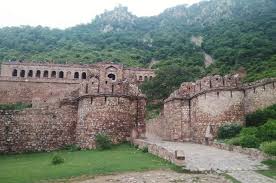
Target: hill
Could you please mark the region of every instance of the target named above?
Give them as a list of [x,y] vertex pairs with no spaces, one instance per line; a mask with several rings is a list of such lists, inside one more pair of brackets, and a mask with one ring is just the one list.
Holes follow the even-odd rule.
[[267,77],[276,77],[276,2],[272,0],[212,0],[201,2],[192,6],[180,5],[166,10],[157,16],[147,17],[138,17],[130,13],[126,7],[119,6],[96,17],[88,24],[79,25],[64,30],[54,29],[39,26],[35,27],[24,26],[20,27],[7,27],[0,29],[0,61],[10,60],[53,61],[60,63],[93,63],[105,60],[109,60],[131,66],[159,68],[157,78],[144,84],[143,89],[151,99],[164,98],[182,82],[196,79],[208,74],[225,74],[231,72],[247,72],[246,81],[251,81]]

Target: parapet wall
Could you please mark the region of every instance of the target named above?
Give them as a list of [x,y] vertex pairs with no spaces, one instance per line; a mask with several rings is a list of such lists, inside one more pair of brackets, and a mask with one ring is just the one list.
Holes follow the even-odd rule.
[[[216,135],[219,127],[224,124],[231,123],[244,124],[246,114],[262,109],[271,105],[276,104],[276,90],[275,88],[276,78],[267,79],[247,84],[241,84],[238,76],[227,76],[223,77],[219,76],[215,76],[211,77],[206,77],[194,83],[183,83],[180,88],[171,94],[169,98],[164,101],[164,110],[158,118],[152,120],[147,123],[147,129],[152,132],[151,136],[161,136],[161,138],[168,140],[187,141],[191,141],[203,143],[208,139],[213,139]],[[153,129],[158,125],[165,127],[160,129],[159,128]],[[157,132],[156,130],[161,130]]]
[[48,151],[57,149],[66,146],[64,145],[75,144],[75,128],[77,121],[76,113],[78,109],[73,105],[64,105],[59,108],[30,109],[28,109],[21,111],[0,111],[0,153],[14,152],[39,151]]
[[244,106],[245,104],[245,112],[246,114],[254,112],[259,109],[262,109],[272,105],[276,103],[276,80],[275,78],[273,79],[266,79],[249,84],[245,85],[244,88],[245,100]]

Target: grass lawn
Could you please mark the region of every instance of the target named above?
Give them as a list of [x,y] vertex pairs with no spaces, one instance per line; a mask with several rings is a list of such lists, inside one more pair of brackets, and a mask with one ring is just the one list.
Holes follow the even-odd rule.
[[[175,168],[175,166],[155,156],[148,153],[144,153],[140,150],[137,150],[126,143],[115,147],[110,150],[104,151],[93,150],[89,151],[77,151],[73,152],[67,151],[59,151],[47,153],[36,153],[13,155],[0,155],[0,183],[26,183],[37,182],[42,180],[61,179],[74,177],[84,175],[108,174],[113,172],[134,171],[139,171],[155,169]],[[52,157],[57,153],[65,159],[64,164],[54,165],[51,164]]]
[[276,160],[267,160],[263,162],[265,164],[269,166],[270,168],[269,170],[259,171],[258,172],[264,175],[272,178],[276,180]]

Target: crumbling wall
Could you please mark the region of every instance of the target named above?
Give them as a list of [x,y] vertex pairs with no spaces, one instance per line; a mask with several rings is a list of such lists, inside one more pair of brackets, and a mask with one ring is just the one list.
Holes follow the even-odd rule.
[[31,80],[25,81],[21,79],[14,79],[0,78],[0,103],[14,103],[19,102],[32,103],[33,100],[39,100],[36,102],[47,103],[52,99],[51,103],[53,103],[60,100],[71,93],[73,91],[78,89],[79,88],[79,84],[78,82],[70,81],[71,82],[58,81],[54,82],[42,81]]
[[66,104],[61,106],[60,108],[28,109],[21,111],[0,111],[0,153],[14,152],[43,151],[48,151],[57,149],[67,145],[75,143],[75,129],[77,121],[76,112],[77,114],[77,109],[75,105]]

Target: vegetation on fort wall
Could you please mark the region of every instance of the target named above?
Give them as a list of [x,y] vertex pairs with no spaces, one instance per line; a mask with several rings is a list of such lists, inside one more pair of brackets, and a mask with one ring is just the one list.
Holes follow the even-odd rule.
[[[33,153],[14,155],[0,155],[0,182],[11,183],[21,183],[44,182],[50,182],[54,180],[60,180],[60,182],[67,182],[69,179],[80,176],[84,176],[88,177],[91,176],[130,171],[141,171],[165,168],[175,169],[175,165],[170,164],[166,161],[148,153],[143,152],[134,148],[127,144],[121,144],[123,145],[116,146],[109,150],[104,151],[96,150],[70,151],[62,150],[62,151],[46,153]],[[57,153],[64,161],[63,163],[53,165],[51,162]],[[59,157],[54,159],[60,159]]]
[[32,104],[17,102],[19,103],[5,104],[0,104],[0,110],[22,110],[27,108],[31,108],[32,106]]
[[[6,27],[0,29],[0,61],[17,60],[48,61],[54,60],[59,63],[93,63],[105,60],[109,60],[129,66],[148,66],[153,61],[157,61],[153,67],[162,70],[171,70],[171,72],[159,72],[156,79],[149,83],[145,84],[144,91],[152,98],[157,99],[167,97],[173,88],[178,87],[181,82],[197,79],[207,74],[223,74],[235,72],[241,68],[245,69],[247,73],[246,81],[251,81],[267,77],[276,77],[276,2],[272,0],[219,0],[203,1],[197,5],[187,7],[183,5],[168,9],[159,15],[152,17],[137,17],[128,12],[126,7],[119,7],[98,16],[90,23],[73,27],[63,30],[46,28],[41,26],[35,27],[24,26],[20,27]],[[204,51],[212,56],[216,62],[206,69],[204,63]],[[185,70],[175,80],[171,75],[175,70],[175,66]],[[202,36],[202,43],[196,45],[190,40],[194,36]],[[156,91],[156,95],[151,94]]]

